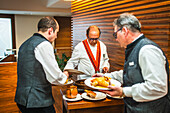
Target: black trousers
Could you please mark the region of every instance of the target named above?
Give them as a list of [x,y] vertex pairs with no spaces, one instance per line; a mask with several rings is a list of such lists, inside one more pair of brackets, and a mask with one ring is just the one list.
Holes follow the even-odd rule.
[[52,105],[48,107],[34,108],[26,108],[25,106],[18,104],[17,105],[18,107],[22,113],[56,113],[54,106]]

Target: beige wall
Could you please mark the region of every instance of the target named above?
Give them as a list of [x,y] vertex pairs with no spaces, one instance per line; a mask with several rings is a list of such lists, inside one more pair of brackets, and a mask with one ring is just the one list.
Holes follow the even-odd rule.
[[16,41],[16,48],[18,49],[23,42],[33,35],[33,33],[37,32],[37,26],[38,22],[42,16],[37,16],[29,15],[31,16],[27,15],[15,15],[15,25]]

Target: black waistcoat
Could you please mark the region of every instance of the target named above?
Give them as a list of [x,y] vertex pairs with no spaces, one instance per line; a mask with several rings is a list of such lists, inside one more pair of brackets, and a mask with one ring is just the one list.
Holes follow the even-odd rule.
[[[157,44],[148,39],[143,36],[141,37],[132,43],[127,46],[125,53],[125,60],[123,76],[123,87],[130,86],[134,85],[135,84],[144,82],[143,75],[142,77],[141,69],[139,65],[139,52],[142,47],[146,45],[153,45],[161,49]],[[169,106],[170,108],[170,102],[168,98],[169,95],[170,97],[170,93],[167,94],[167,95],[157,100],[152,101],[148,102],[137,102],[132,98],[126,97],[124,98],[125,108],[125,113],[166,113],[170,112]],[[169,66],[167,58],[166,59],[166,65],[165,67],[167,72],[168,80],[168,84],[169,82]],[[168,88],[168,93],[169,91],[169,86]],[[164,55],[165,56],[164,52],[162,51]]]
[[19,104],[26,106],[27,108],[40,107],[46,107],[52,105],[54,102],[54,100],[52,96],[52,91],[51,84],[47,81],[45,73],[42,66],[39,61],[35,58],[35,54],[34,51],[37,46],[41,43],[49,40],[47,40],[41,35],[37,33],[36,32],[33,36],[23,43],[19,49],[18,57],[17,72],[18,77],[16,94],[15,97],[15,101]]

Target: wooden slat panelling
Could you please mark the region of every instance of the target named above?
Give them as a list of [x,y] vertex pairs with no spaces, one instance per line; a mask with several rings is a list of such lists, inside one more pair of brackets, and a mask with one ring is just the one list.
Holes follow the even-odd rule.
[[[57,35],[57,39],[55,41],[55,49],[60,48],[62,48],[57,51],[57,52],[59,56],[63,56],[62,55],[64,52],[69,58],[71,55],[71,17],[59,17],[55,16],[54,18],[58,21],[59,25],[59,31]],[[65,47],[69,47],[68,48],[66,51]]]
[[111,70],[109,71],[113,71],[118,70],[123,68],[124,58],[124,49],[119,46],[118,42],[116,42],[112,35],[113,31],[113,28],[112,23],[116,17],[122,13],[127,12],[133,13],[140,21],[142,25],[142,31],[145,35],[147,37],[152,40],[159,45],[163,50],[167,56],[170,61],[170,41],[169,37],[170,33],[169,34],[170,26],[169,27],[170,19],[170,1],[168,0],[139,0],[141,1],[133,0],[119,0],[121,1],[115,0],[85,0],[77,1],[77,0],[72,2],[72,8],[71,6],[72,16],[72,46],[75,47],[75,45],[86,38],[86,29],[91,25],[96,25],[100,28],[102,33],[100,39],[102,41],[106,44],[108,52],[110,58]]

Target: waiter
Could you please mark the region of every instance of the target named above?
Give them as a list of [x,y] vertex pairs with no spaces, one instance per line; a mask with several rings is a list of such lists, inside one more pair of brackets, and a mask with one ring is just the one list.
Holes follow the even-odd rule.
[[64,69],[64,70],[69,69],[76,69],[74,68],[78,67],[78,70],[84,72],[85,74],[86,75],[82,75],[78,76],[78,79],[86,79],[90,77],[95,73],[104,72],[104,73],[109,71],[109,67],[110,67],[108,60],[109,62],[109,60],[107,52],[107,49],[104,43],[100,41],[99,42],[100,33],[101,35],[100,29],[96,26],[93,25],[88,28],[86,32],[87,39],[84,40],[76,45],[74,49],[71,57],[67,63]]
[[67,73],[62,73],[62,72],[59,68],[56,60],[54,54],[53,47],[51,43],[57,38],[57,35],[59,31],[59,26],[57,21],[52,17],[43,17],[38,23],[38,31],[39,32],[35,33],[20,46],[18,55],[17,72],[17,86],[15,98],[15,102],[16,102],[18,107],[22,113],[56,113],[56,112],[53,105],[54,101],[52,93],[52,88],[51,84],[59,85],[65,83],[67,79],[68,78]]
[[[104,76],[109,76],[114,79],[116,79],[122,82],[122,87],[114,86],[107,86],[112,90],[106,91],[102,91],[112,96],[120,96],[124,97],[124,113],[170,113],[170,98],[169,77],[169,64],[165,54],[161,48],[157,44],[145,37],[145,36],[141,31],[141,25],[138,19],[133,15],[129,13],[123,13],[117,18],[113,21],[114,31],[115,31],[113,35],[117,42],[119,42],[120,46],[125,48],[125,58],[124,69],[119,71],[113,71],[115,72],[105,74]],[[94,76],[101,76],[101,74],[95,74]]]

